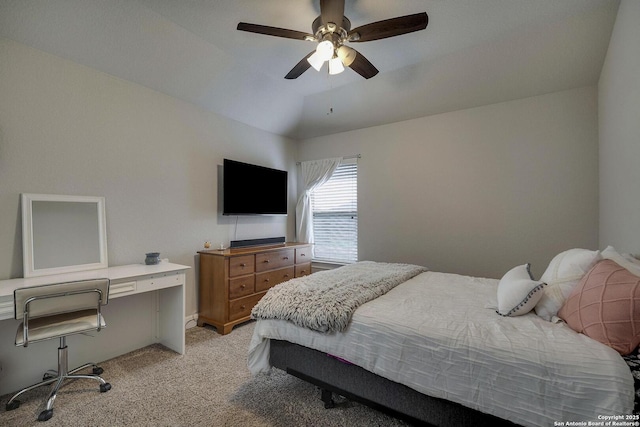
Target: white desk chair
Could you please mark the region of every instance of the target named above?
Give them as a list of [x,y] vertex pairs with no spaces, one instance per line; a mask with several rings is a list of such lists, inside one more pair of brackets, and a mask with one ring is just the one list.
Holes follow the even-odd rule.
[[[58,370],[45,373],[42,381],[18,392],[6,404],[6,411],[17,409],[21,402],[15,398],[26,392],[41,386],[55,383],[49,395],[45,408],[38,416],[38,421],[46,421],[53,416],[53,404],[57,394],[65,379],[91,379],[100,382],[100,392],[107,392],[112,386],[99,376],[104,371],[94,363],[88,363],[69,371],[68,366],[68,355],[66,341],[66,336],[100,330],[106,326],[100,307],[108,303],[109,279],[88,280],[22,288],[14,290],[14,306],[15,318],[22,321],[17,330],[15,345],[26,347],[32,343],[59,337],[60,343],[58,350]],[[93,368],[92,374],[74,374],[79,371],[89,367]]]

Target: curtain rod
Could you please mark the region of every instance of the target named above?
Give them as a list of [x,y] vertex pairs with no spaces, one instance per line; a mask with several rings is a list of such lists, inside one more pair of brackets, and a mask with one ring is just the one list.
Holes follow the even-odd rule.
[[[342,158],[343,160],[352,159],[357,159],[361,158],[361,154],[354,154],[356,155],[343,156]],[[302,163],[300,162],[296,162],[296,165],[300,165]]]

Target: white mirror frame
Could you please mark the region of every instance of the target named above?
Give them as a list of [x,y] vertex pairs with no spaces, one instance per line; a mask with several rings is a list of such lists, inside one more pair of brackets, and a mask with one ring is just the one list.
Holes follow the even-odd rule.
[[[23,264],[24,278],[32,277],[106,268],[108,267],[107,249],[106,228],[105,201],[104,197],[58,195],[40,194],[29,194],[25,193],[21,195],[22,209]],[[73,265],[67,265],[56,267],[36,268],[36,255],[34,251],[33,216],[33,202],[65,202],[86,203],[95,204],[97,208],[98,234],[97,239],[99,258],[96,262],[84,263],[80,263]],[[52,248],[52,250],[64,250],[64,241],[60,241],[60,248]]]

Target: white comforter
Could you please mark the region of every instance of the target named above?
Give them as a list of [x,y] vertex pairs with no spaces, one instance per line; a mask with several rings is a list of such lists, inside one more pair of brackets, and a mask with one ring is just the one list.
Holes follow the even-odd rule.
[[553,324],[531,313],[520,317],[501,317],[495,311],[497,280],[442,273],[425,272],[396,287],[384,295],[359,307],[355,312],[350,325],[345,331],[327,334],[311,331],[282,320],[261,320],[257,322],[249,350],[248,364],[252,373],[269,371],[269,339],[285,340],[338,356],[381,376],[406,385],[424,394],[446,399],[527,426],[553,426],[555,422],[599,420],[598,416],[632,414],[634,394],[633,378],[627,365],[616,351],[568,328],[564,323]]

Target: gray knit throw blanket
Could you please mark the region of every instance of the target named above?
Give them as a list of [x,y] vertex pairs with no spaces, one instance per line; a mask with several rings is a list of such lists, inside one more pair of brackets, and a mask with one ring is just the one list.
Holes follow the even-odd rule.
[[310,275],[289,280],[270,289],[267,293],[252,310],[252,319],[278,319],[290,321],[299,326],[321,332],[343,331],[347,326],[355,309],[361,305],[382,295],[399,284],[427,270],[421,266],[405,264],[363,261],[345,266],[336,269],[318,272]]

